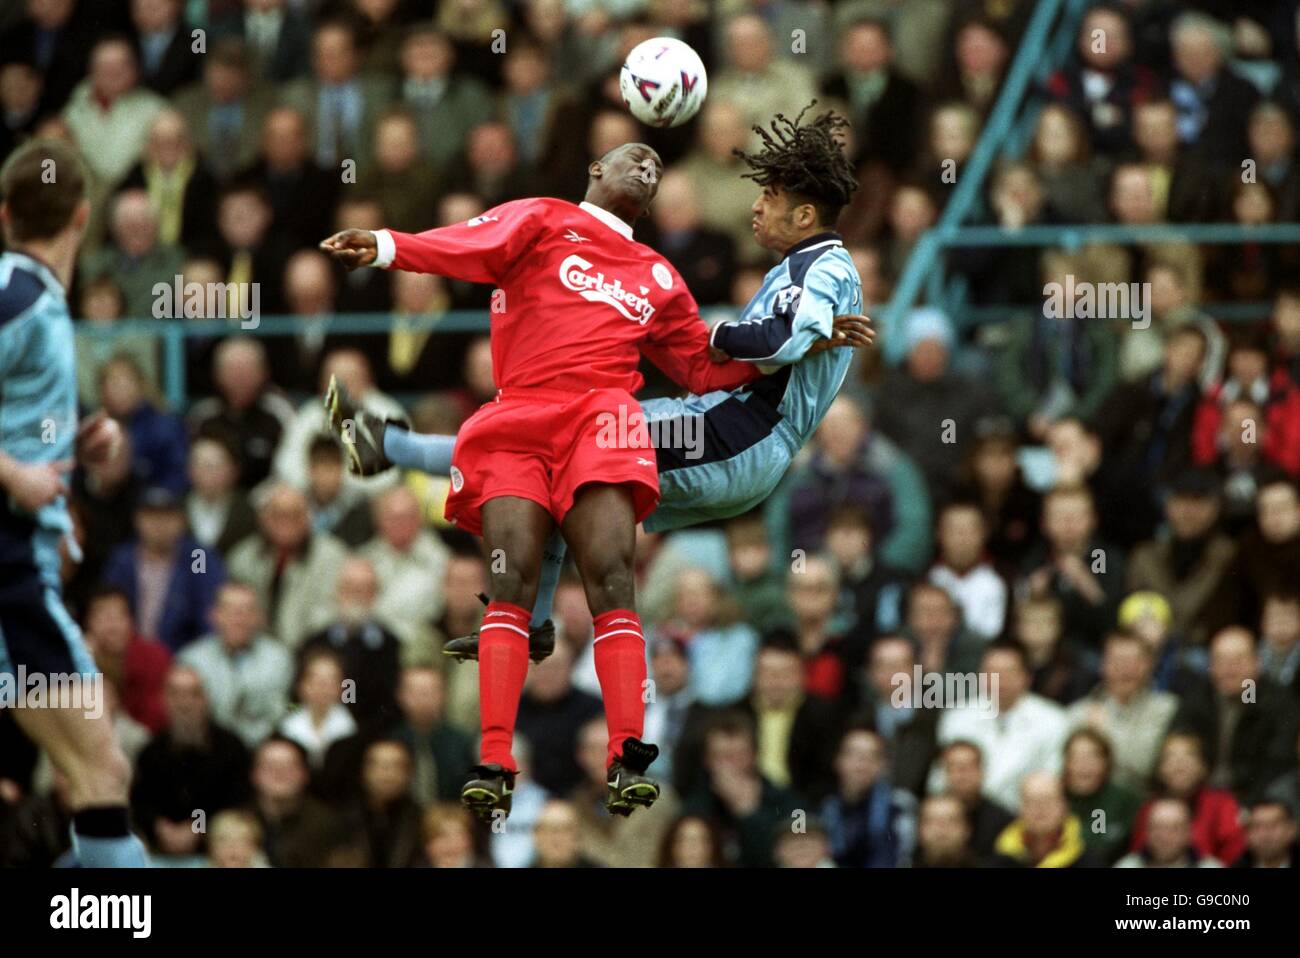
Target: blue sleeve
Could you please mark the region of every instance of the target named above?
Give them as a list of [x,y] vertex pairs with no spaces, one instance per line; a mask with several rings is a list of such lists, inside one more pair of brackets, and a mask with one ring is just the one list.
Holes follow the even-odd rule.
[[710,343],[733,358],[744,361],[775,365],[789,365],[801,360],[818,339],[831,337],[833,318],[861,308],[856,275],[850,278],[841,263],[828,256],[820,259],[808,269],[794,314],[722,323],[714,327]]

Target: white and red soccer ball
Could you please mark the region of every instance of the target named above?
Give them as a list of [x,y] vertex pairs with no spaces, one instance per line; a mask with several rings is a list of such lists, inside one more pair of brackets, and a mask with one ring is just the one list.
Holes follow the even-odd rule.
[[707,94],[707,78],[705,68],[698,54],[686,43],[670,37],[659,37],[639,43],[629,54],[620,71],[620,90],[627,108],[641,122],[654,127],[674,127],[686,122],[698,112]]

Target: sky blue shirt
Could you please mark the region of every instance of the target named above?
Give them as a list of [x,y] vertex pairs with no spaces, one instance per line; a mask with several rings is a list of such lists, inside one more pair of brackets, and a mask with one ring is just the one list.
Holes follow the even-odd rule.
[[842,385],[852,361],[853,349],[834,348],[804,359],[817,339],[831,337],[833,317],[862,313],[862,296],[859,274],[839,235],[829,231],[812,236],[791,248],[783,259],[767,273],[761,287],[736,320],[717,324],[711,333],[711,343],[736,359],[755,363],[774,372],[748,389],[749,393],[767,398],[795,431],[801,444],[810,439]]
[[[77,393],[73,328],[63,287],[48,267],[21,253],[9,252],[0,255],[0,449],[13,459],[26,463],[52,462],[74,457],[77,422]],[[39,510],[35,517],[38,528],[62,534],[72,529],[66,501],[61,497]],[[13,517],[30,520],[30,516],[6,499],[4,506]]]

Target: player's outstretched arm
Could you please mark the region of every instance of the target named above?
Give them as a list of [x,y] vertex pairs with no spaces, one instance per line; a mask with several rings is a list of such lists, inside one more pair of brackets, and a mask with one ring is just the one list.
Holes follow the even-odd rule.
[[517,259],[533,245],[539,228],[545,221],[546,201],[533,199],[507,202],[467,221],[418,233],[407,233],[391,230],[347,230],[334,234],[320,244],[320,249],[349,269],[365,266],[441,275],[470,282],[497,283]]
[[771,315],[748,320],[721,323],[714,327],[710,339],[715,357],[724,356],[747,362],[769,365],[789,365],[829,348],[869,346],[875,340],[869,318],[856,312],[861,305],[860,288],[856,278],[835,267],[822,267],[820,263],[814,265],[807,275],[797,308],[793,315],[779,316]]
[[[874,344],[875,334],[869,317],[859,314],[834,317],[830,337],[817,337],[804,354],[804,358],[833,348],[865,348]],[[721,363],[735,358],[716,346],[710,345],[710,355],[714,362]]]

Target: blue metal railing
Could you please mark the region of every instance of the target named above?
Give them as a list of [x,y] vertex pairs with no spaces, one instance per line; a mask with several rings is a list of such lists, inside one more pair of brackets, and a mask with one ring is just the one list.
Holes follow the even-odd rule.
[[[1267,245],[1300,244],[1300,223],[1279,223],[1254,226],[1235,224],[1157,224],[1138,226],[1107,224],[1080,224],[1049,226],[1029,226],[1014,230],[994,225],[958,227],[940,233],[933,231],[934,258],[925,263],[932,283],[936,276],[942,281],[941,250],[962,247],[1002,247],[1047,246],[1073,251],[1090,244],[1156,244],[1165,243],[1222,244],[1258,243]],[[1004,320],[1024,311],[1028,304],[1011,304],[983,307],[958,306],[941,286],[928,301],[942,305],[950,315],[960,314],[967,325]],[[1260,320],[1268,315],[1269,303],[1231,303],[1214,305],[1214,316],[1227,321]],[[911,301],[901,301],[897,293],[882,313],[883,330],[898,330]],[[885,358],[892,363],[902,359],[903,337],[886,333],[881,339]],[[921,254],[919,241],[913,258]]]
[[1135,226],[1110,224],[1082,224],[1034,226],[1011,230],[998,226],[970,226],[954,230],[946,245],[955,247],[968,246],[1058,246],[1068,250],[1075,250],[1084,245],[1107,243],[1112,244],[1153,244],[1183,242],[1198,244],[1237,244],[1246,243],[1279,244],[1300,242],[1300,224],[1286,223],[1246,226],[1238,224],[1155,224]]
[[895,334],[905,311],[914,305],[924,285],[929,302],[940,303],[944,294],[944,272],[936,267],[947,241],[976,207],[997,153],[1011,130],[1021,103],[1044,59],[1053,26],[1065,5],[1067,0],[1041,0],[1031,16],[1019,48],[981,135],[937,224],[919,238],[905,265],[890,302],[881,315],[881,341],[887,359],[900,359],[901,337]]
[[[1144,226],[1085,224],[1034,226],[1011,230],[995,225],[963,226],[979,207],[996,155],[1008,160],[1022,156],[1030,144],[1043,98],[1033,92],[1041,89],[1050,72],[1068,60],[1085,12],[1098,0],[1041,0],[1034,12],[998,98],[958,184],[936,225],[920,237],[907,261],[890,301],[880,313],[881,343],[887,361],[901,360],[903,344],[897,333],[903,317],[924,291],[926,301],[941,307],[964,324],[999,321],[1024,310],[1025,303],[971,308],[964,302],[965,279],[947,276],[943,252],[956,247],[1051,246],[1073,251],[1087,244],[1231,243],[1300,244],[1300,224],[1288,223],[1248,226],[1236,224],[1160,224]],[[1227,321],[1257,319],[1267,316],[1268,303],[1233,303],[1214,306],[1215,315]]]
[[[76,328],[79,337],[113,339],[128,336],[152,336],[160,341],[162,357],[162,386],[170,409],[183,411],[188,404],[186,376],[186,341],[193,339],[227,338],[233,336],[288,336],[314,328],[328,334],[362,334],[389,335],[394,329],[394,315],[389,313],[373,314],[338,314],[320,318],[296,316],[269,316],[245,323],[237,319],[127,319],[106,326],[88,322],[77,323]],[[462,333],[486,333],[489,328],[489,311],[450,311],[440,314],[402,317],[403,329],[412,332]]]
[[1046,54],[1040,63],[1029,91],[1027,101],[1021,114],[1005,137],[1002,149],[1002,158],[1009,159],[1023,156],[1032,141],[1039,113],[1044,105],[1045,99],[1042,93],[1052,72],[1069,59],[1073,52],[1079,26],[1086,10],[1099,0],[1066,0],[1066,7],[1056,24],[1056,29],[1046,45]]
[[[157,337],[162,347],[162,386],[170,407],[178,411],[187,407],[186,340],[235,336],[293,336],[320,322],[322,333],[390,335],[394,327],[394,315],[384,314],[339,314],[320,319],[291,316],[264,317],[246,326],[238,320],[214,319],[130,319],[107,326],[85,322],[76,324],[79,337],[113,339],[131,335]],[[990,247],[1053,246],[1071,251],[1087,244],[1153,244],[1162,242],[1300,244],[1300,223],[1256,225],[1220,224],[1123,226],[1103,224],[1083,224],[1059,226],[1028,226],[1012,231],[999,226],[953,227],[933,240],[942,247]],[[487,333],[490,314],[486,311],[450,311],[442,314],[402,317],[403,329],[413,332],[455,333]],[[1215,316],[1227,321],[1258,319],[1267,315],[1268,303],[1233,303],[1214,306]],[[974,323],[1001,321],[1023,310],[1025,303],[964,309],[965,320]],[[903,310],[896,297],[881,316],[885,329],[895,328]],[[899,358],[899,337],[892,337],[882,336],[888,360]],[[709,308],[709,315],[736,313],[734,308]]]

